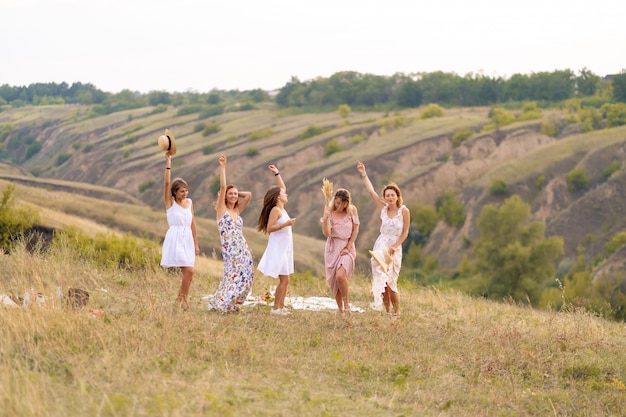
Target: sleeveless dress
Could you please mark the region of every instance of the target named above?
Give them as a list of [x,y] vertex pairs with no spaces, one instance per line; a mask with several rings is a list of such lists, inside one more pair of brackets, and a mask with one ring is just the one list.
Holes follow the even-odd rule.
[[[373,280],[372,281],[372,290],[374,299],[373,308],[377,310],[381,310],[383,305],[382,295],[385,291],[385,287],[389,287],[393,291],[397,293],[397,282],[402,260],[402,250],[396,250],[393,255],[393,259],[386,274],[375,260],[371,258]],[[381,221],[380,234],[374,244],[373,251],[392,246],[398,239],[402,233],[404,225],[402,212],[405,206],[403,205],[398,209],[398,213],[391,219],[388,215],[388,207],[386,204],[381,211]]]
[[160,264],[164,268],[175,267],[194,267],[195,261],[195,246],[191,228],[192,218],[192,200],[188,198],[189,206],[185,209],[174,200],[171,207],[166,210],[167,220],[169,227],[164,239],[162,250],[162,258]]
[[219,285],[208,306],[209,311],[215,309],[223,313],[238,311],[240,306],[244,303],[252,287],[254,274],[252,254],[243,235],[243,220],[240,215],[235,221],[227,210],[217,224],[221,242],[224,267],[223,276]]
[[358,216],[347,215],[339,220],[330,216],[331,231],[330,235],[327,239],[325,247],[325,264],[326,280],[335,297],[338,292],[338,287],[336,277],[337,270],[343,265],[344,268],[349,279],[354,271],[356,254],[354,246],[350,247],[347,255],[341,255],[341,252],[346,245],[352,234],[353,224],[359,224],[359,220]]
[[[274,232],[269,233],[268,243],[265,251],[258,265],[257,269],[266,276],[276,278],[280,275],[288,275],[293,274],[294,270],[293,243],[291,226],[287,226]],[[279,225],[291,219],[285,210],[275,224]]]

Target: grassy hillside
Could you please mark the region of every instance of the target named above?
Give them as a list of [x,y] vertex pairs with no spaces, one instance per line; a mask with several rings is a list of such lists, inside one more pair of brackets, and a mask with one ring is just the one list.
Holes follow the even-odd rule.
[[[491,122],[489,108],[446,109],[441,117],[422,119],[420,110],[352,112],[344,119],[337,112],[294,114],[265,104],[254,110],[228,113],[204,118],[198,113],[181,115],[175,106],[160,111],[150,106],[92,118],[89,106],[55,106],[14,109],[0,113],[3,134],[2,155],[23,170],[3,177],[21,183],[62,191],[66,184],[76,184],[71,193],[111,200],[92,210],[68,207],[62,211],[80,217],[95,216],[94,221],[126,230],[146,231],[158,238],[163,234],[161,191],[164,161],[155,141],[165,128],[171,128],[177,137],[178,153],[174,158],[172,174],[187,179],[198,218],[204,222],[201,244],[205,253],[220,252],[213,218],[219,154],[223,152],[229,156],[228,181],[254,194],[249,208],[243,215],[249,241],[255,253],[261,253],[265,239],[253,231],[265,191],[275,183],[266,165],[276,164],[284,176],[290,197],[286,210],[298,219],[294,230],[302,252],[301,268],[314,270],[320,265],[322,237],[319,221],[323,205],[321,182],[325,176],[336,185],[350,190],[362,220],[357,245],[360,256],[365,257],[378,233],[380,221],[355,169],[356,159],[363,161],[376,188],[391,180],[401,185],[405,202],[433,205],[444,192],[457,193],[466,215],[466,223],[457,229],[440,221],[422,253],[447,271],[456,269],[464,255],[471,255],[471,243],[477,236],[476,220],[485,204],[499,204],[515,193],[532,207],[532,218],[546,223],[546,233],[563,237],[565,251],[562,259],[573,259],[582,245],[588,260],[604,258],[604,244],[620,231],[626,230],[626,219],[620,212],[626,201],[620,190],[626,156],[624,127],[585,132],[575,116],[558,108],[541,110],[541,118],[521,121],[485,132],[481,129]],[[584,168],[592,180],[581,190],[569,190],[566,177],[574,168]],[[131,226],[121,212],[147,209],[145,219]],[[504,181],[509,188],[504,195],[494,195],[489,189],[494,180]],[[460,144],[452,144],[456,133],[468,128],[474,134]],[[544,135],[544,123],[561,126],[552,136]],[[609,178],[604,171],[615,162],[619,167]],[[30,156],[33,143],[39,144],[40,150]]]
[[[217,288],[219,262],[211,274],[203,266],[191,286],[192,308],[184,313],[173,305],[180,277],[160,271],[143,273],[97,269],[61,250],[50,255],[31,255],[19,249],[11,255],[2,255],[0,272],[1,292],[20,292],[31,287],[47,296],[44,306],[28,308],[0,308],[0,399],[4,416],[52,416],[69,415],[118,416],[456,416],[582,416],[621,415],[626,398],[625,330],[623,324],[609,322],[581,311],[541,312],[519,305],[493,302],[401,283],[402,318],[395,322],[367,308],[370,300],[368,278],[358,273],[351,283],[353,305],[366,309],[347,320],[337,318],[333,311],[296,311],[289,317],[270,316],[268,305],[244,307],[240,313],[227,315],[207,312],[201,297]],[[56,304],[54,295],[57,282],[66,291],[69,286],[90,290],[90,301],[84,309],[73,310]],[[289,288],[289,297],[329,295],[322,279],[296,273]],[[261,294],[273,281],[256,277],[252,294]],[[104,317],[92,317],[91,309],[104,310]]]

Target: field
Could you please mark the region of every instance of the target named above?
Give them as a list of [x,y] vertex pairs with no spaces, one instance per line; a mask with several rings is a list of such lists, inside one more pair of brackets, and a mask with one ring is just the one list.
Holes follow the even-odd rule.
[[[27,308],[0,308],[0,396],[2,415],[11,416],[503,416],[620,416],[626,400],[625,326],[580,311],[542,312],[511,303],[498,303],[401,283],[402,317],[393,321],[368,308],[370,300],[368,271],[362,263],[351,284],[352,303],[366,311],[341,320],[333,311],[296,311],[289,317],[270,316],[268,305],[246,306],[239,313],[226,315],[207,311],[201,298],[215,290],[221,273],[219,261],[203,258],[199,261],[191,291],[192,309],[182,312],[173,304],[181,276],[160,270],[136,272],[98,269],[62,250],[47,254],[31,254],[21,249],[0,258],[2,291],[19,293],[31,287],[47,296],[44,305]],[[309,273],[293,275],[288,296],[330,296],[323,279]],[[58,283],[65,293],[69,287],[87,289],[92,297],[82,310],[58,304],[53,294]],[[263,294],[274,281],[256,276],[252,295]],[[104,310],[104,317],[93,317],[92,309]]]

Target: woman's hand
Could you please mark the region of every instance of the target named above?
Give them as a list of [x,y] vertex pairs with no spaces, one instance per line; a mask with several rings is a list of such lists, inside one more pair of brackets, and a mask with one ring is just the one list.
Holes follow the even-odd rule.
[[278,168],[274,165],[269,165],[268,168],[271,172],[275,174],[279,173],[279,172]]
[[219,162],[220,166],[225,166],[227,161],[227,157],[223,154],[221,154],[219,158]]
[[357,161],[357,170],[360,174],[363,177],[367,176],[365,166],[361,161]]

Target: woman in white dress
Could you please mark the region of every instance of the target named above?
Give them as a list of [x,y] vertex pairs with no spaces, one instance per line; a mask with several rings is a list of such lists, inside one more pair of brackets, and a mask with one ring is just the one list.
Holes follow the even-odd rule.
[[274,304],[270,314],[281,315],[287,315],[292,313],[284,305],[286,295],[290,277],[294,270],[292,227],[295,223],[296,218],[290,218],[284,208],[288,200],[288,196],[286,192],[286,187],[279,171],[274,165],[268,165],[269,170],[274,174],[277,185],[267,191],[264,198],[263,207],[258,220],[257,230],[269,235],[267,247],[257,267],[264,275],[279,279],[279,283],[275,291]]
[[174,179],[170,186],[171,166],[171,156],[169,151],[165,153],[166,165],[164,179],[164,202],[169,228],[165,236],[162,249],[162,258],[160,265],[166,268],[178,267],[182,269],[183,276],[177,299],[179,306],[184,309],[188,309],[188,294],[194,272],[195,256],[199,255],[199,247],[197,237],[192,200],[188,198],[188,184],[181,178]]
[[376,207],[380,211],[381,223],[380,233],[373,247],[373,253],[386,249],[392,259],[386,272],[375,259],[371,259],[372,267],[372,290],[374,298],[373,308],[380,311],[384,305],[387,315],[391,316],[390,306],[393,306],[393,316],[398,318],[400,314],[397,282],[402,260],[402,244],[408,236],[410,221],[410,213],[407,207],[403,205],[403,201],[399,187],[395,183],[390,183],[384,186],[380,197],[376,192],[366,173],[365,165],[357,160],[357,169],[364,181],[367,190]]

